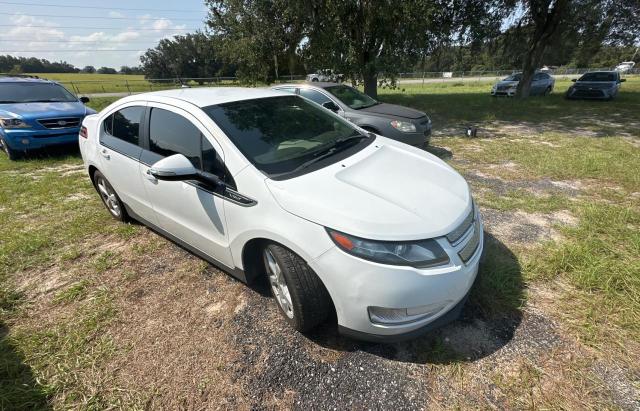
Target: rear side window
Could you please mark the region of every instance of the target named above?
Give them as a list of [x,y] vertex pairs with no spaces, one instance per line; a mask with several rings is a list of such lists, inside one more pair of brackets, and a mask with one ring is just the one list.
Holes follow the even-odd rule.
[[542,73],[539,73],[534,76],[534,80],[544,80],[548,78],[549,76],[546,74]]
[[197,169],[202,169],[201,154],[201,145],[202,135],[198,128],[185,118],[175,113],[154,107],[151,111],[149,130],[149,149],[154,152],[165,157],[175,154],[182,154],[188,158]]
[[132,144],[137,145],[139,144],[140,127],[141,119],[145,109],[144,107],[135,106],[133,107],[128,107],[111,114],[104,122],[104,128],[107,133],[114,137]]

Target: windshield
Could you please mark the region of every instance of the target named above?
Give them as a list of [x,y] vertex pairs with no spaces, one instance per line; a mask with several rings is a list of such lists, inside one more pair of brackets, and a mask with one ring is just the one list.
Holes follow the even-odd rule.
[[503,81],[520,81],[521,79],[522,74],[520,73],[515,73],[517,74],[513,74],[505,78]]
[[77,98],[63,87],[57,84],[49,83],[40,83],[16,82],[14,83],[0,83],[0,104],[15,103],[44,102],[77,102]]
[[379,103],[377,101],[365,94],[351,87],[343,85],[326,87],[325,90],[337,98],[343,103],[355,110],[370,107]]
[[352,125],[319,106],[298,96],[283,96],[232,102],[202,108],[227,135],[250,162],[267,175],[274,177],[295,172],[318,160],[334,155],[370,138],[360,134]]
[[615,73],[603,72],[595,72],[593,73],[587,73],[582,76],[578,81],[582,81],[603,82],[609,82],[616,81],[616,77]]

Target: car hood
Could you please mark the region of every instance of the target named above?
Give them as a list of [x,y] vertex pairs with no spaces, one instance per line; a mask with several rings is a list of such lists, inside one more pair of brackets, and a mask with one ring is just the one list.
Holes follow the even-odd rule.
[[516,81],[501,81],[497,83],[497,86],[514,86],[518,84],[520,82]]
[[470,191],[466,181],[454,170],[440,159],[423,151],[379,136],[376,141],[355,155],[325,168],[292,179],[281,181],[267,179],[266,184],[280,206],[290,213],[321,225],[363,238],[383,240],[409,240],[431,238],[446,235],[464,220],[472,206]]
[[380,103],[370,107],[360,109],[357,111],[363,112],[393,117],[399,117],[411,119],[417,119],[426,116],[426,113],[417,110],[402,106],[398,105],[384,103]]
[[26,119],[26,120],[47,117],[83,117],[86,115],[95,113],[95,111],[87,107],[81,102],[64,102],[44,103],[27,103],[5,104],[0,104],[0,115],[17,118]]
[[579,88],[604,89],[608,89],[614,87],[616,84],[616,82],[597,82],[579,81],[575,83],[574,87]]

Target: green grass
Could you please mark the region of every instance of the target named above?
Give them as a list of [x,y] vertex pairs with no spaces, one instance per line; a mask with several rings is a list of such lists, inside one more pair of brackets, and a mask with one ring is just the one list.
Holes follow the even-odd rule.
[[[463,172],[481,170],[515,186],[496,191],[487,180],[473,182],[481,206],[506,212],[549,213],[565,209],[578,219],[575,226],[553,227],[562,233],[564,240],[543,242],[532,248],[513,247],[487,236],[486,257],[470,302],[487,316],[499,316],[520,311],[527,300],[527,286],[568,284],[568,291],[559,293],[555,306],[562,320],[575,336],[602,353],[622,351],[629,359],[639,354],[633,350],[640,338],[640,163],[638,128],[640,105],[640,79],[633,79],[624,84],[619,99],[612,102],[568,102],[559,95],[522,101],[488,97],[488,83],[415,85],[405,90],[381,90],[380,100],[413,106],[433,115],[435,129],[448,138],[435,138],[432,144],[448,148],[453,154],[451,164]],[[92,241],[113,238],[129,240],[141,230],[139,226],[118,224],[110,218],[84,173],[68,173],[68,167],[80,168],[82,163],[77,153],[50,157],[36,157],[12,163],[0,153],[0,355],[0,408],[107,408],[111,405],[107,383],[96,378],[95,371],[119,353],[105,331],[119,314],[115,299],[127,290],[102,285],[101,278],[114,274],[126,278],[136,276],[137,270],[127,265],[124,257],[111,249],[92,254]],[[68,281],[40,303],[59,313],[40,324],[32,320],[33,289],[18,286],[21,281],[43,275],[53,268],[71,273]],[[583,192],[576,197],[562,191],[541,195],[526,189],[526,182],[546,180],[583,182]],[[446,363],[459,360],[437,340],[418,355],[427,362]],[[554,128],[536,133],[514,130],[505,135],[486,126],[495,123]],[[472,140],[459,137],[459,133],[468,123],[484,126],[480,139]],[[142,255],[155,251],[156,243],[133,244],[130,252]],[[89,105],[99,110],[117,98],[93,98]],[[507,162],[515,163],[515,167],[501,167]],[[558,90],[569,83],[558,82]],[[605,137],[592,137],[591,131]]]

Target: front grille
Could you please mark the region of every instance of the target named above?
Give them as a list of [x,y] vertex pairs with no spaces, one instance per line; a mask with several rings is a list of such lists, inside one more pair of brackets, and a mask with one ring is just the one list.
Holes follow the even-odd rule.
[[48,129],[57,129],[70,128],[74,128],[79,126],[82,118],[76,117],[64,117],[66,118],[61,118],[39,119],[38,121],[42,126]]
[[574,96],[581,97],[603,97],[604,93],[600,90],[594,90],[578,89],[574,92]]
[[471,238],[467,243],[458,253],[462,261],[466,264],[471,258],[475,253],[479,245],[480,241],[480,231],[479,220],[476,220],[473,226],[473,230],[474,230],[473,234]]
[[463,236],[469,229],[473,222],[474,216],[474,210],[475,206],[472,206],[472,208],[468,215],[458,227],[448,234],[447,233],[446,237],[451,244],[455,246],[456,244]]

